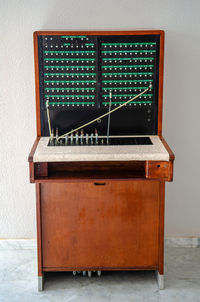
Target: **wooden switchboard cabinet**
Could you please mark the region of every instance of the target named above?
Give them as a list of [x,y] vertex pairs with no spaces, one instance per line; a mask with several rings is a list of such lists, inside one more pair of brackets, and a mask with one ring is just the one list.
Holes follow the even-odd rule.
[[[34,38],[36,89],[37,136],[29,156],[30,182],[36,184],[38,267],[39,290],[43,290],[43,277],[46,272],[59,271],[88,272],[90,277],[92,271],[101,272],[107,270],[156,270],[160,289],[164,287],[164,218],[165,182],[173,180],[173,169],[174,155],[162,136],[163,63],[164,59],[164,31],[158,31],[66,32],[34,32]],[[149,137],[152,144],[122,143],[115,145],[106,144],[107,123],[96,121],[94,126],[86,127],[88,132],[100,131],[95,141],[92,134],[87,142],[87,133],[83,138],[85,145],[81,141],[81,134],[76,132],[76,138],[64,136],[65,132],[75,128],[99,115],[105,114],[108,110],[110,90],[112,94],[112,109],[131,98],[137,98],[126,108],[111,116],[110,126],[111,138],[130,139],[141,137]],[[49,137],[48,122],[48,108],[54,130],[58,128],[61,133]]]

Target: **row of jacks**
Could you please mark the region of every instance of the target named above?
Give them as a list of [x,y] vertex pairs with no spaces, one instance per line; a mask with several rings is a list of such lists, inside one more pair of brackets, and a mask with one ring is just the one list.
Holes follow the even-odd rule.
[[83,128],[80,132],[80,134],[77,130],[74,136],[74,133],[72,133],[70,135],[66,135],[64,138],[59,140],[58,137],[58,129],[56,129],[56,135],[54,138],[54,134],[53,130],[50,138],[50,142],[49,144],[53,146],[54,145],[84,145],[93,145],[98,144],[98,134],[97,129],[95,129],[95,133],[91,133],[90,136],[87,132],[84,136]]
[[70,136],[66,135],[65,138],[65,145],[67,145],[71,144],[71,145],[75,144],[79,145],[80,144],[87,144],[85,145],[92,144],[98,144],[98,133],[96,128],[95,130],[95,134],[91,133],[90,136],[87,132],[84,136],[83,128],[80,133],[80,136],[78,130],[75,134],[74,136],[73,132]]
[[100,277],[101,275],[101,271],[74,271],[72,272],[74,276],[77,274],[81,274],[81,272],[83,276],[87,276],[85,275],[87,274],[89,278],[92,277],[92,272],[97,273],[97,276]]

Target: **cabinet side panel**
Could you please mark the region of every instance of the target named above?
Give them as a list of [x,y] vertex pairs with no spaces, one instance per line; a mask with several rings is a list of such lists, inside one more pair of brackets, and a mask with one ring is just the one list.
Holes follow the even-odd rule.
[[165,204],[165,182],[160,182],[160,221],[159,238],[159,263],[158,270],[161,275],[165,274],[164,273],[164,222]]
[[41,190],[41,186],[40,184],[36,184],[36,208],[37,226],[37,248],[38,266],[38,276],[42,276],[42,242],[41,225]]

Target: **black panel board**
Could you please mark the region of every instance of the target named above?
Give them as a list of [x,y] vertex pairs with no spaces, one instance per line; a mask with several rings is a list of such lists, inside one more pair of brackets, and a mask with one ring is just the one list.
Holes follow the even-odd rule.
[[[58,127],[59,136],[95,118],[108,111],[109,91],[112,91],[112,109],[141,92],[148,87],[150,82],[152,83],[152,90],[147,95],[124,107],[115,112],[111,116],[110,135],[147,135],[157,134],[158,108],[159,60],[160,36],[156,35],[100,36],[79,36],[74,37],[58,36],[38,36],[40,92],[41,130],[42,136],[49,136],[46,109],[46,102],[48,99],[49,105],[51,122],[54,129]],[[86,133],[94,133],[94,129],[97,128],[99,135],[105,135],[107,128],[107,116],[105,118],[88,127],[83,131]]]

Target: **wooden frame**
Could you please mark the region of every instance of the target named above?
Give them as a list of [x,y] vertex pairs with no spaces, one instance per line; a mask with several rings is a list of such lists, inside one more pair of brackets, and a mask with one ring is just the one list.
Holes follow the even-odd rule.
[[137,31],[38,31],[34,32],[34,50],[35,72],[35,76],[36,98],[36,117],[37,137],[41,136],[40,110],[40,103],[39,80],[39,76],[38,53],[38,36],[43,35],[86,35],[90,36],[95,35],[152,35],[160,35],[160,46],[159,69],[159,78],[158,101],[158,136],[162,135],[162,118],[163,96],[163,82],[164,60],[164,31],[160,30],[146,30],[142,31]]

